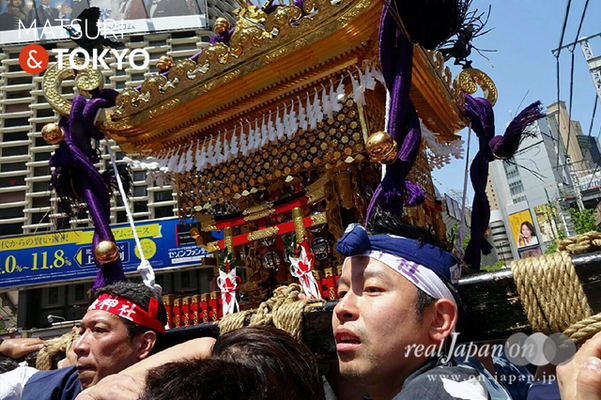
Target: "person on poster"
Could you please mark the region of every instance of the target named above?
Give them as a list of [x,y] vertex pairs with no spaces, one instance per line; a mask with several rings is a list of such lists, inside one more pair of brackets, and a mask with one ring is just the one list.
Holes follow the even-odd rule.
[[523,221],[521,225],[520,232],[518,235],[518,247],[522,247],[527,246],[539,244],[535,231],[534,227],[531,222],[527,221]]
[[0,15],[0,30],[4,31],[7,30],[15,30],[19,28],[19,21],[21,21],[24,25],[27,21],[28,13],[25,7],[24,0],[9,0],[9,3],[4,13]]
[[50,5],[51,0],[38,0],[38,4],[36,8],[35,6],[29,11],[28,20],[28,25],[30,25],[36,20],[36,27],[43,27],[49,23],[51,26],[55,26],[60,25],[60,21],[59,10],[55,8]]

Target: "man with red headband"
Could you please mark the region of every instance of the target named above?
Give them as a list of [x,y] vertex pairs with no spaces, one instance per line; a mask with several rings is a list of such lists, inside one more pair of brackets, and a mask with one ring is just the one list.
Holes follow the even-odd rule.
[[165,308],[158,294],[144,285],[130,282],[120,282],[101,288],[96,292],[97,298],[88,309],[81,323],[81,337],[72,347],[77,356],[76,366],[50,371],[39,371],[26,381],[21,393],[14,393],[10,400],[74,400],[81,390],[93,386],[105,377],[119,372],[150,356],[159,348],[164,334],[167,317]]

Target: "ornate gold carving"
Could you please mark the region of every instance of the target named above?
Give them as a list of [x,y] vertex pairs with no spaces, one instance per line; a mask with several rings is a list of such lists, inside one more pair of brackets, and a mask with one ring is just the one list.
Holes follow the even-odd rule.
[[217,252],[221,250],[220,246],[219,248],[219,242],[217,241],[212,242],[208,243],[206,247],[208,252],[211,253]]
[[274,226],[270,227],[259,230],[252,232],[247,235],[247,240],[250,242],[265,239],[273,236],[277,234],[280,230],[278,226]]
[[319,179],[306,188],[306,193],[308,205],[311,205],[326,197],[327,185],[331,178],[331,173],[326,173]]
[[234,231],[233,227],[228,227],[224,228],[224,246],[229,252],[233,252],[234,250],[233,239],[234,235]]
[[243,215],[249,215],[254,214],[273,207],[273,202],[268,202],[263,204],[262,204],[246,209],[243,211]]
[[265,218],[275,213],[275,209],[271,208],[272,209],[268,209],[248,215],[243,218],[243,220],[247,222],[252,221],[258,220],[264,218]]
[[310,216],[312,222],[311,226],[314,226],[326,224],[328,221],[326,212],[315,214]]
[[496,103],[498,98],[498,92],[496,86],[491,78],[487,74],[480,70],[472,68],[466,68],[460,73],[456,79],[460,90],[471,95],[477,92],[478,86],[483,90],[484,96],[493,107]]
[[304,225],[304,213],[303,209],[299,207],[292,208],[292,215],[295,228],[296,242],[299,244],[305,241],[306,235],[306,229]]
[[[76,70],[66,67],[59,70],[58,63],[54,63],[45,71],[42,83],[42,87],[44,95],[49,104],[61,115],[66,116],[70,115],[71,106],[71,102],[63,98],[59,92],[59,88],[63,80],[75,76],[76,85],[82,94],[86,94],[95,89],[102,89],[104,84],[104,78],[100,71],[93,69],[92,63],[88,63],[88,66],[82,70]],[[75,58],[74,61],[77,66],[84,66],[85,59]]]

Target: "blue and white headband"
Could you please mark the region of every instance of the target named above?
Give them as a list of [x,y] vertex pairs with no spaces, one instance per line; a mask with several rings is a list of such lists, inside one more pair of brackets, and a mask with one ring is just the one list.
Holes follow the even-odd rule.
[[411,239],[390,235],[368,235],[364,227],[359,224],[351,224],[346,230],[337,245],[338,252],[347,257],[358,256],[367,256],[380,261],[402,275],[410,282],[435,299],[440,299],[444,298],[452,301],[456,304],[455,299],[443,280],[453,285],[457,285],[460,275],[460,268],[459,261],[451,254],[436,246]]

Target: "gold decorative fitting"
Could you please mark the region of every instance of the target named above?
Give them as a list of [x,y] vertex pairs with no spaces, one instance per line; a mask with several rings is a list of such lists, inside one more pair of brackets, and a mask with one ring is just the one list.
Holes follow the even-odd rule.
[[263,229],[252,232],[247,235],[247,240],[250,242],[265,239],[271,237],[275,235],[280,231],[279,227],[275,226]]
[[104,264],[110,263],[116,261],[119,256],[119,251],[117,246],[114,242],[107,240],[102,241],[96,246],[95,251],[96,260],[101,263]]
[[246,222],[253,221],[268,217],[274,213],[275,213],[275,209],[271,208],[266,210],[261,211],[248,215],[247,215],[242,219]]
[[206,249],[207,247],[207,252],[212,253],[220,251],[221,249],[218,241],[214,241],[207,244]]
[[322,213],[315,214],[310,216],[312,224],[310,225],[313,226],[322,225],[327,223],[327,217],[326,212],[322,212]]
[[244,210],[243,213],[245,216],[257,213],[273,207],[273,202],[266,202],[268,203],[261,204]]
[[[59,88],[63,81],[68,78],[75,77],[75,83],[81,94],[87,95],[94,90],[103,88],[104,82],[104,77],[100,71],[93,69],[93,63],[89,63],[85,69],[77,70],[71,68],[65,67],[59,70],[58,63],[55,63],[48,67],[44,74],[42,82],[42,89],[45,97],[49,104],[61,115],[66,116],[70,116],[71,105],[70,101],[61,96]],[[74,58],[74,64],[79,67],[84,67],[85,60],[81,58]]]
[[397,143],[388,133],[380,131],[369,136],[366,145],[366,150],[372,160],[381,164],[385,164],[392,163],[396,157],[397,153]]
[[157,65],[157,69],[159,73],[163,73],[170,70],[173,66],[174,62],[172,58],[168,56],[161,56],[158,60]]
[[214,28],[214,32],[219,35],[229,31],[230,27],[229,21],[224,18],[220,17],[215,20]]
[[478,90],[478,85],[482,90],[485,97],[493,107],[496,103],[498,98],[498,92],[493,80],[485,73],[480,70],[472,68],[468,68],[463,70],[457,77],[456,80],[458,88],[463,92],[472,95]]
[[306,229],[304,223],[304,213],[303,209],[299,207],[292,208],[292,215],[295,229],[296,239],[297,243],[303,243],[306,237]]
[[59,143],[64,140],[64,131],[58,124],[52,123],[44,125],[41,132],[43,139],[49,144],[54,145]]
[[194,239],[196,239],[200,237],[201,236],[200,231],[198,228],[194,227],[190,229],[190,236]]

